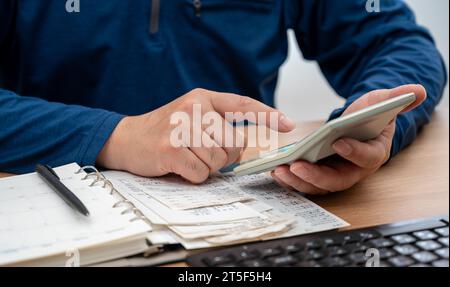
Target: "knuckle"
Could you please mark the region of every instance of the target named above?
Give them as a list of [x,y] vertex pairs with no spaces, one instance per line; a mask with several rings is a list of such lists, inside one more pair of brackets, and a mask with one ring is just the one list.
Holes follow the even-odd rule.
[[211,159],[215,164],[217,169],[219,169],[225,166],[228,160],[228,157],[226,153],[218,148],[211,152]]
[[231,161],[231,163],[232,163],[239,159],[239,158],[241,154],[243,149],[241,148],[227,148],[226,150],[226,154],[227,162]]
[[206,91],[205,89],[201,88],[196,88],[192,90],[191,89],[190,94],[196,95],[200,95],[205,93]]
[[194,160],[189,159],[185,161],[184,166],[186,170],[193,171],[197,171],[201,169],[201,168],[198,163],[198,162]]
[[373,168],[379,166],[382,161],[384,156],[380,154],[376,154],[378,155],[370,157],[366,160],[366,167],[371,168]]
[[245,107],[253,103],[253,99],[247,96],[240,96],[239,99],[239,104],[241,107]]

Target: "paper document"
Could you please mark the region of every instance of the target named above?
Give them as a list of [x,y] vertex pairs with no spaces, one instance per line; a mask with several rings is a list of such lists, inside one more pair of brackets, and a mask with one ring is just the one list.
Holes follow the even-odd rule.
[[169,176],[162,178],[146,178],[135,176],[128,178],[121,179],[122,183],[128,186],[134,185],[135,188],[160,202],[173,210],[183,210],[220,205],[224,205],[237,202],[242,202],[254,199],[234,186],[225,182],[220,178],[211,178],[205,183],[201,185],[187,184],[181,177],[175,176]]
[[297,192],[286,190],[279,186],[269,177],[264,174],[241,177],[214,177],[201,185],[193,185],[180,178],[171,177],[156,179],[148,179],[121,172],[104,172],[105,176],[112,181],[122,195],[133,203],[151,222],[157,226],[149,237],[152,242],[178,242],[188,249],[204,248],[241,242],[279,238],[334,229],[349,226],[346,222],[323,209],[302,196]]
[[[199,224],[222,223],[256,217],[264,217],[262,214],[240,202],[224,205],[218,205],[185,210],[174,210],[159,202],[149,195],[147,191],[140,184],[135,181],[124,179],[120,179],[116,180],[108,174],[110,180],[115,184],[123,196],[132,202],[138,207],[144,207],[143,210],[148,209],[154,213],[148,216],[150,220],[158,216],[157,224],[175,224],[180,225]],[[189,199],[182,197],[181,201]],[[163,184],[159,189],[164,190]],[[143,214],[148,214],[144,210]],[[180,193],[185,194],[182,190]]]

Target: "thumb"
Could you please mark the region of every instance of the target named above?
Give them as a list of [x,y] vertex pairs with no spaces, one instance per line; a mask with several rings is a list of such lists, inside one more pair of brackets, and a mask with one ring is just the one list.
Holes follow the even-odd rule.
[[[212,105],[215,111],[221,114],[226,120],[231,115],[235,121],[240,121],[247,120],[258,124],[262,124],[272,129],[275,129],[281,132],[287,132],[292,131],[295,127],[295,123],[282,113],[281,112],[258,101],[249,97],[240,96],[235,94],[211,92],[209,94]],[[277,123],[273,122],[277,120]]]
[[416,97],[415,102],[410,105],[402,111],[402,113],[407,112],[412,110],[424,102],[427,96],[427,93],[425,89],[422,85],[404,85],[396,88],[392,89],[377,90],[370,92],[356,100],[344,113],[344,115],[349,114],[356,111],[364,108],[387,100],[393,98],[406,94],[410,93],[414,93]]

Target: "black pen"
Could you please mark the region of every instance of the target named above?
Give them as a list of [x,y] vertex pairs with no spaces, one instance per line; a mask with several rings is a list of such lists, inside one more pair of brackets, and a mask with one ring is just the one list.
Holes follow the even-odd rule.
[[77,198],[75,194],[70,191],[60,180],[60,179],[54,170],[50,167],[46,165],[40,165],[38,164],[35,170],[48,185],[54,189],[59,196],[69,205],[73,208],[77,210],[85,216],[89,216],[89,212],[83,203]]

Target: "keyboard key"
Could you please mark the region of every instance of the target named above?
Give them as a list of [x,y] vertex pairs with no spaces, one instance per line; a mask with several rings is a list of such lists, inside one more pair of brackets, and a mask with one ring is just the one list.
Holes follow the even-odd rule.
[[235,268],[240,267],[239,265],[232,263],[226,263],[228,264],[223,264],[217,265],[214,267],[225,268]]
[[324,267],[323,265],[318,262],[314,261],[303,261],[301,262],[300,262],[294,265],[297,267],[316,268],[314,267]]
[[436,250],[435,253],[441,257],[445,259],[449,259],[449,248],[441,248],[443,249]]
[[343,239],[345,243],[343,244],[347,244],[354,243],[358,242],[362,240],[361,236],[357,233],[350,233],[345,235],[344,235]]
[[441,247],[442,246],[438,243],[432,240],[427,240],[425,241],[420,241],[416,243],[417,246],[424,250],[429,251],[435,250]]
[[297,261],[293,256],[289,255],[284,255],[286,256],[274,257],[270,258],[268,261],[270,265],[271,266],[275,266],[277,267],[290,265],[296,263]]
[[410,235],[406,234],[402,234],[400,235],[396,235],[391,237],[391,239],[400,244],[407,244],[414,243],[416,240],[416,238]]
[[391,249],[385,248],[379,250],[380,258],[381,259],[385,260],[396,255],[397,255],[396,252]]
[[316,250],[312,250],[300,253],[299,252],[298,258],[300,258],[300,260],[319,260],[325,257],[325,256],[324,252]]
[[431,267],[430,265],[424,264],[413,264],[415,265],[411,265],[410,267],[417,268],[422,268]]
[[449,235],[449,227],[442,227],[444,228],[440,228],[433,230],[437,233],[444,237],[448,237]]
[[406,267],[411,265],[414,264],[414,259],[413,261],[410,257],[404,256],[399,256],[391,258],[387,261],[395,267]]
[[310,250],[314,250],[319,249],[322,247],[322,243],[320,241],[316,240],[317,241],[311,241],[307,242],[305,246],[306,248],[306,249]]
[[435,239],[439,236],[437,234],[431,231],[427,230],[423,231],[414,232],[413,235],[422,240],[430,240]]
[[358,233],[361,238],[361,239],[365,241],[370,240],[381,237],[381,235],[380,233],[376,231],[372,231],[368,230],[369,231],[362,231]]
[[449,247],[449,237],[444,237],[446,238],[439,238],[438,241],[442,244],[448,247]]
[[211,266],[215,266],[227,264],[234,262],[234,257],[230,256],[232,255],[227,255],[225,256],[216,256],[212,258],[207,258],[203,259],[203,262],[207,265],[213,267]]
[[369,241],[372,246],[376,248],[380,248],[391,247],[395,245],[395,244],[392,240],[385,238],[378,238],[380,239],[376,239]]
[[245,267],[266,267],[269,265],[265,262],[260,260],[248,260],[250,261],[245,261],[240,264]]
[[449,261],[447,260],[437,260],[439,261],[435,261],[431,264],[435,267],[449,267]]
[[271,248],[263,249],[261,252],[261,256],[262,258],[266,258],[279,255],[282,254],[282,249],[279,247],[274,247],[276,248]]
[[328,257],[330,258],[326,258],[320,261],[321,264],[327,267],[343,267],[348,266],[350,265],[350,261],[346,259],[339,257]]
[[335,237],[337,238],[325,238],[323,241],[324,245],[328,247],[337,246],[342,245],[343,243],[343,239],[341,238]]
[[243,251],[239,253],[238,253],[236,257],[236,260],[239,261],[243,261],[257,259],[259,257],[259,253],[256,251]]
[[430,252],[426,251],[421,251],[423,252],[416,253],[411,256],[416,260],[421,263],[428,263],[433,261],[439,258],[434,254]]
[[297,244],[291,244],[284,247],[284,248],[286,252],[291,254],[296,253],[297,253],[303,250],[303,247],[301,245]]
[[368,244],[358,242],[360,243],[355,243],[346,245],[345,248],[352,251],[353,252],[364,252],[368,249],[369,249],[373,247]]
[[397,252],[402,255],[410,255],[415,253],[419,251],[415,246],[408,244],[406,245],[399,245],[394,247],[393,249]]
[[342,247],[339,247],[335,246],[337,247],[332,247],[327,250],[329,255],[332,256],[342,256],[348,254],[349,252],[348,250]]
[[365,253],[359,252],[358,253],[354,253],[348,256],[349,260],[359,265],[364,263],[367,262],[367,258],[368,259],[365,255]]

